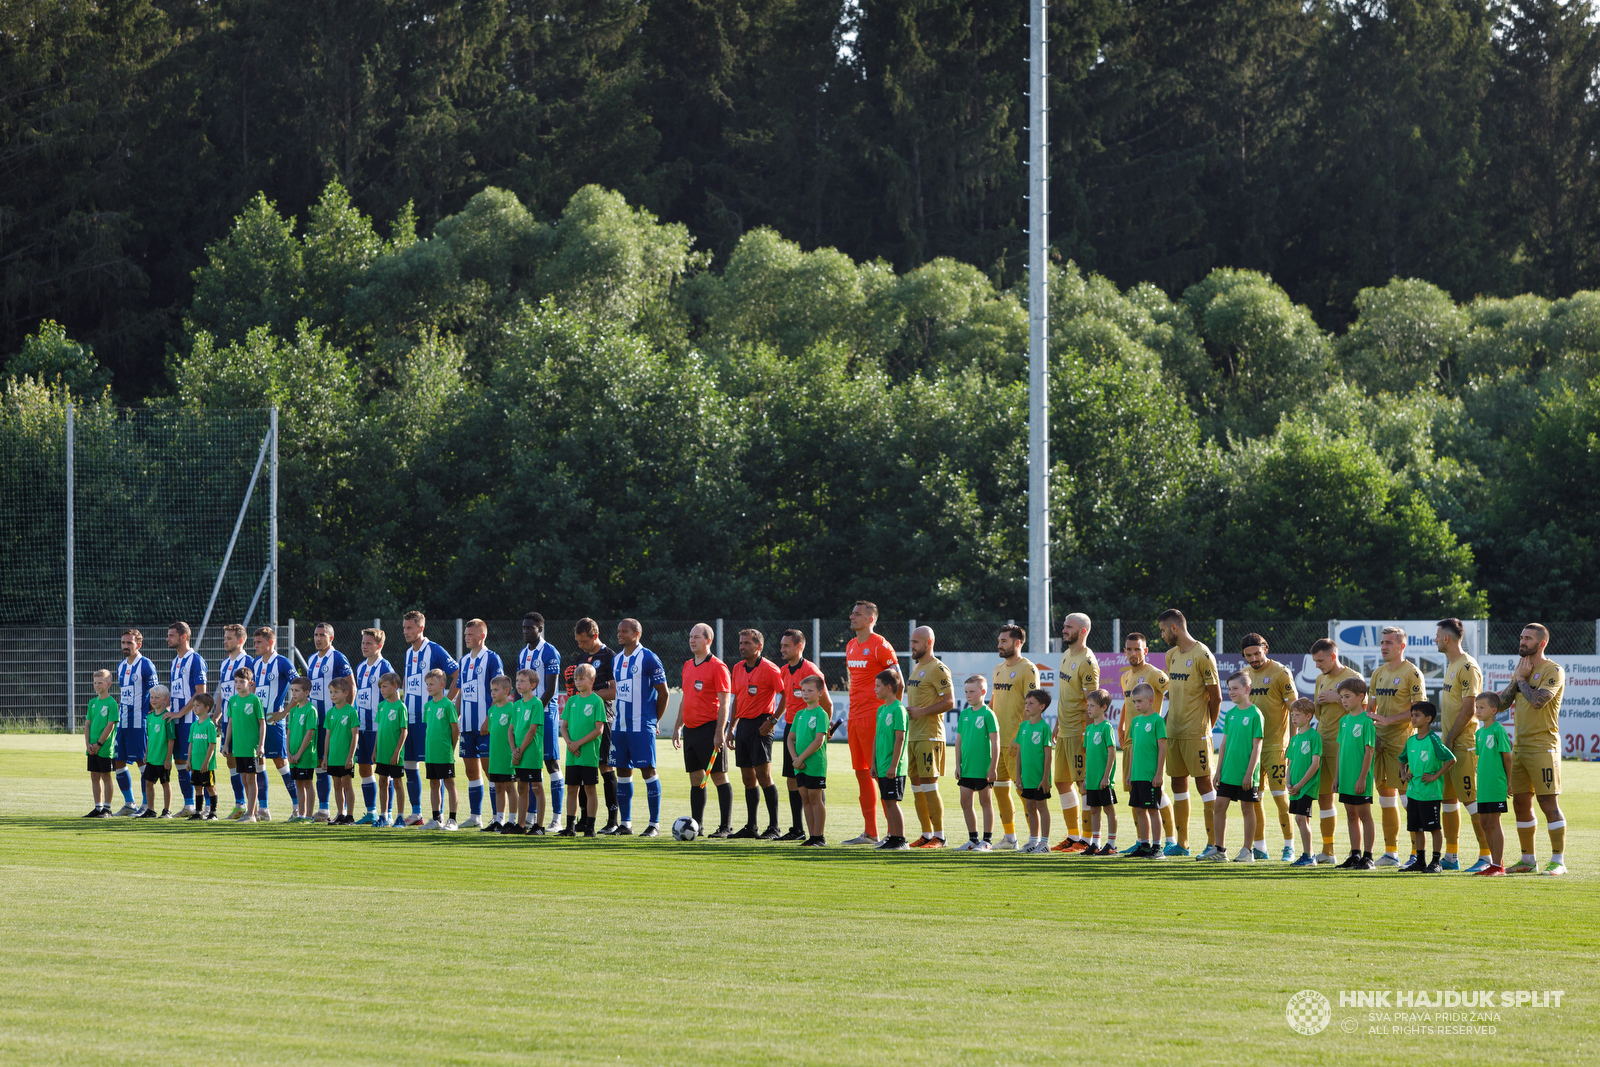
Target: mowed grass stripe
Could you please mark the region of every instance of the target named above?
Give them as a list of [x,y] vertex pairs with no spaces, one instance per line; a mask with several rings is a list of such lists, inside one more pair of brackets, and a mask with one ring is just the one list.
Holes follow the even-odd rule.
[[[1401,1063],[1442,1049],[1467,1062],[1584,1063],[1594,1058],[1586,1005],[1593,1009],[1594,909],[1595,766],[1567,764],[1570,877],[1487,879],[1291,871],[1276,863],[1252,867],[1009,855],[816,853],[769,843],[504,839],[467,830],[452,835],[339,828],[74,821],[89,804],[73,738],[0,737],[0,931],[7,949],[7,994],[0,998],[0,1061],[127,1064],[190,1059],[224,1062],[653,1063],[1058,1063]],[[1297,1036],[1283,1022],[1283,1003],[1300,988],[1487,988],[1567,988],[1568,1011],[1507,1013],[1496,1038],[1442,1047],[1436,1037]],[[829,818],[833,841],[860,829],[851,775]],[[667,771],[664,818],[688,810],[683,774]],[[945,822],[959,841],[960,812],[950,791]]]

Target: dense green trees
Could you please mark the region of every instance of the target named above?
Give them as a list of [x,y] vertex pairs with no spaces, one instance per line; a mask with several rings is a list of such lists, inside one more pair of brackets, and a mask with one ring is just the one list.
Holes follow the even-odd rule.
[[[488,188],[421,235],[406,214],[385,239],[335,182],[299,221],[254,197],[196,270],[184,344],[170,355],[171,393],[145,406],[170,437],[188,413],[276,405],[281,424],[283,595],[295,615],[386,616],[411,605],[501,617],[536,602],[552,613],[827,614],[849,596],[868,595],[917,618],[1004,617],[1024,611],[1026,456],[1025,285],[1000,289],[974,267],[943,257],[905,272],[754,229],[720,263],[694,251],[688,231],[597,187],[580,188],[548,224],[507,190]],[[1547,617],[1600,615],[1592,583],[1600,426],[1600,293],[1458,302],[1427,282],[1403,279],[1356,294],[1357,321],[1330,335],[1264,273],[1218,268],[1172,300],[1151,284],[1124,289],[1069,262],[1052,272],[1053,548],[1059,597],[1097,613],[1142,618],[1173,602],[1205,614],[1258,618],[1537,611]],[[1,494],[48,483],[62,403],[79,397],[88,447],[127,450],[146,466],[173,462],[149,434],[124,441],[96,354],[49,323],[10,357],[0,418]],[[101,512],[128,527],[159,528],[161,501],[132,499],[114,485]],[[21,514],[1,531],[8,561],[38,537]],[[186,552],[215,554],[225,533],[185,528]],[[231,471],[254,458],[247,436],[228,456]]]

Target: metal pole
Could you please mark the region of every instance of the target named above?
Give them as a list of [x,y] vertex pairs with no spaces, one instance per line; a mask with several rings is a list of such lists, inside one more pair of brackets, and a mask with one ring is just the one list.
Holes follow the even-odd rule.
[[270,590],[269,603],[270,625],[276,627],[279,619],[278,558],[279,440],[279,413],[277,408],[272,408],[270,414],[271,462],[269,484],[270,491],[269,512],[269,552]]
[[455,619],[455,659],[460,660],[463,654],[464,628],[464,624],[461,618]]
[[715,621],[715,655],[719,660],[723,659],[724,639],[724,620],[718,617]]
[[1119,652],[1123,649],[1123,643],[1121,635],[1121,622],[1120,617],[1112,620],[1113,644],[1112,653]]
[[1215,620],[1215,645],[1212,652],[1219,653],[1223,652],[1224,636],[1224,624],[1223,619],[1219,618]]
[[69,402],[66,406],[65,419],[65,469],[66,479],[65,544],[66,687],[68,732],[75,731],[75,505],[75,407]]
[[1029,485],[1028,502],[1029,548],[1028,582],[1029,598],[1029,628],[1034,656],[1042,656],[1048,649],[1051,609],[1050,599],[1048,441],[1048,201],[1049,187],[1047,151],[1048,79],[1046,46],[1048,0],[1029,0],[1028,133],[1029,155],[1028,199],[1029,355]]
[[248,630],[251,620],[271,573],[271,566],[270,561],[264,568],[256,589],[244,615],[242,625]]
[[214,584],[213,590],[194,643],[196,649],[200,648],[234,549],[262,467],[266,458],[271,440],[269,431],[269,437],[263,439],[261,448],[229,541]]
[[820,666],[821,651],[820,632],[820,618],[814,617],[812,621],[812,651],[815,662]]

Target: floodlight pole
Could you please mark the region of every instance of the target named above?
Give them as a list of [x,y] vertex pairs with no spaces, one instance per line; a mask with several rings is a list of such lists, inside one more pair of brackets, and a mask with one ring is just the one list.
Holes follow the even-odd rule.
[[1049,187],[1047,151],[1048,79],[1046,50],[1048,0],[1028,0],[1029,47],[1028,74],[1028,162],[1029,474],[1028,503],[1029,556],[1028,573],[1030,647],[1035,657],[1048,653],[1051,625],[1049,542],[1048,369],[1048,199]]
[[76,731],[75,714],[75,548],[75,415],[74,406],[69,400],[65,412],[65,483],[66,497],[65,520],[65,574],[66,670],[67,728],[69,733]]
[[276,628],[279,622],[278,575],[278,510],[279,488],[279,411],[275,406],[270,413],[271,460],[269,482],[270,495],[269,506],[269,564],[270,580],[269,607],[270,625]]

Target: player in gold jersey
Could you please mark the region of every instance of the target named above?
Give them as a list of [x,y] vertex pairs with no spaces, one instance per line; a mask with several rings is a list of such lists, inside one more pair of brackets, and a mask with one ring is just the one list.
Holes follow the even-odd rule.
[[[1262,794],[1269,792],[1276,807],[1284,842],[1281,857],[1284,862],[1292,861],[1294,856],[1287,787],[1287,744],[1289,729],[1289,708],[1299,696],[1292,674],[1284,665],[1268,658],[1268,642],[1260,634],[1250,633],[1241,641],[1241,652],[1247,664],[1251,682],[1251,701],[1263,715],[1263,736],[1259,767],[1259,787]],[[1254,810],[1257,840],[1252,845],[1257,860],[1266,858],[1263,804],[1260,800],[1250,803]]]
[[1512,797],[1521,849],[1520,862],[1507,868],[1507,873],[1529,873],[1536,869],[1534,850],[1536,823],[1533,808],[1535,797],[1545,817],[1552,850],[1552,858],[1540,874],[1565,875],[1564,856],[1565,821],[1559,805],[1560,784],[1559,713],[1566,680],[1561,666],[1545,656],[1550,631],[1541,624],[1530,623],[1522,631],[1518,641],[1521,658],[1508,687],[1501,694],[1502,706],[1509,702],[1513,706],[1515,730],[1509,786]]
[[1362,675],[1339,661],[1338,646],[1331,638],[1321,638],[1310,645],[1310,654],[1319,671],[1314,684],[1314,700],[1318,731],[1323,747],[1318,789],[1320,831],[1324,850],[1314,858],[1318,865],[1334,863],[1336,858],[1332,853],[1336,825],[1335,796],[1337,787],[1339,727],[1345,711],[1338,697],[1337,686],[1346,679],[1360,679]]
[[[1118,734],[1124,794],[1131,799],[1131,741],[1128,733],[1132,720],[1138,714],[1130,696],[1134,688],[1141,683],[1149,684],[1154,691],[1154,710],[1159,714],[1168,689],[1168,676],[1148,661],[1148,647],[1145,635],[1134,631],[1125,638],[1124,653],[1129,665],[1118,677],[1124,697],[1118,725]],[[1164,832],[1163,848],[1176,846],[1169,790],[1162,794],[1159,808]],[[1138,849],[1140,845],[1136,842],[1121,854],[1127,855]]]
[[953,684],[949,668],[934,656],[935,634],[929,626],[918,626],[911,635],[910,644],[913,661],[906,681],[905,704],[908,718],[907,745],[910,783],[917,815],[921,824],[922,835],[910,848],[945,848],[942,801],[938,783],[944,769],[945,747],[944,713],[954,709]]
[[1437,701],[1443,740],[1455,758],[1445,773],[1441,819],[1446,848],[1440,865],[1444,871],[1460,871],[1458,848],[1461,820],[1460,807],[1465,804],[1478,845],[1479,857],[1469,874],[1485,868],[1492,862],[1476,804],[1476,696],[1481,691],[1483,678],[1480,666],[1461,646],[1465,627],[1459,619],[1447,618],[1437,623],[1436,644],[1448,660]]
[[996,643],[1002,660],[993,673],[993,693],[991,707],[996,716],[1002,740],[994,786],[994,794],[1002,823],[1003,835],[999,848],[1015,848],[1017,843],[1010,782],[1017,777],[1010,764],[1008,739],[1014,739],[1025,715],[1023,705],[1027,693],[1040,687],[1038,668],[1022,654],[1027,634],[1021,626],[1009,625],[1000,630]]
[[1198,860],[1215,850],[1212,731],[1220,712],[1221,690],[1216,661],[1210,649],[1189,634],[1183,612],[1169,608],[1157,618],[1162,636],[1171,649],[1167,654],[1167,673],[1169,678],[1167,728],[1169,742],[1167,764],[1173,796],[1173,812],[1177,840],[1174,848],[1163,851],[1168,855],[1187,856],[1189,800],[1188,777],[1193,776],[1203,804],[1207,845]]
[[1089,849],[1089,840],[1080,834],[1079,803],[1085,772],[1086,695],[1099,689],[1099,663],[1087,643],[1091,622],[1087,614],[1073,613],[1065,617],[1062,629],[1062,654],[1058,677],[1057,716],[1054,753],[1054,779],[1067,835],[1051,850],[1075,854]]
[[1385,850],[1375,863],[1377,867],[1408,867],[1418,859],[1414,851],[1404,864],[1397,853],[1401,806],[1405,805],[1401,761],[1407,740],[1412,736],[1411,705],[1427,699],[1420,670],[1403,656],[1407,641],[1406,631],[1398,626],[1386,626],[1380,632],[1379,649],[1383,659],[1370,676],[1368,707],[1377,729],[1379,743],[1374,778],[1381,810]]

